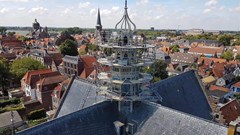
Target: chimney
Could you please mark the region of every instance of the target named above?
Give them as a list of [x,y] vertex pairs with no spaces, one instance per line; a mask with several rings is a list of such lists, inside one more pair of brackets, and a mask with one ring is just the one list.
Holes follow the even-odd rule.
[[124,131],[123,133],[124,124],[123,123],[119,121],[115,121],[114,123],[117,134],[118,135],[123,135]]
[[240,123],[237,123],[237,121],[233,121],[229,123],[228,132],[228,134],[226,135],[240,135]]

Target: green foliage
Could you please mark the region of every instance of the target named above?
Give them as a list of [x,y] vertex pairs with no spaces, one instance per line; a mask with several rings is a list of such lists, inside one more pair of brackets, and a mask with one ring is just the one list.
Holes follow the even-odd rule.
[[12,129],[10,128],[0,128],[0,135],[11,135],[12,133]]
[[78,27],[74,27],[72,28],[68,28],[64,31],[67,32],[70,34],[82,34],[82,30]]
[[65,32],[62,32],[60,37],[59,37],[55,43],[55,45],[59,46],[64,43],[67,39],[75,41],[74,37],[72,37],[67,31],[63,31]]
[[9,65],[6,59],[0,58],[0,86],[2,87],[3,93],[6,97],[8,94],[8,92],[7,92],[6,88],[8,84],[8,82],[10,75],[9,69]]
[[29,121],[28,126],[31,127],[38,125],[47,121],[47,119],[46,118],[42,118],[42,119],[33,120]]
[[179,52],[179,47],[180,49],[179,45],[174,45],[170,47],[170,48],[172,52],[172,53]]
[[93,51],[97,51],[97,45],[92,44],[88,44],[87,43],[86,48],[87,53],[89,50]]
[[199,39],[204,40],[217,40],[218,36],[216,35],[211,34],[213,33],[203,33],[205,34],[195,35],[196,36],[191,35],[187,35],[183,38],[185,39],[190,40],[195,40]]
[[38,61],[28,57],[27,58],[19,59],[20,60],[15,60],[12,64],[10,68],[10,70],[13,75],[19,79],[21,79],[28,71],[35,70],[44,69],[45,67],[42,63]]
[[168,72],[166,71],[167,65],[164,61],[160,60],[157,60],[154,64],[149,67],[145,67],[143,68],[143,72],[148,73],[152,75],[153,75],[154,79],[153,78],[153,82],[155,82],[168,78]]
[[5,100],[0,100],[0,107],[2,108],[8,106],[8,105],[17,104],[21,103],[21,100],[18,98],[11,98],[13,99]]
[[0,27],[0,34],[5,34],[7,30],[5,27]]
[[65,56],[65,55],[76,56],[78,55],[77,44],[77,43],[72,40],[67,39],[65,42],[60,45],[60,49],[61,53]]
[[239,53],[236,57],[236,60],[240,60],[240,56]]
[[18,40],[25,41],[29,41],[30,39],[24,36],[20,36],[18,39]]
[[223,58],[229,61],[234,59],[234,55],[231,50],[227,50],[229,51],[224,52],[222,56],[220,57]]
[[11,37],[15,35],[17,33],[15,32],[8,32],[7,35]]
[[44,109],[39,109],[41,110],[36,110],[29,113],[28,115],[28,119],[30,120],[34,120],[44,118],[46,117],[46,113]]
[[225,46],[230,46],[231,45],[231,41],[234,37],[232,35],[224,34],[225,35],[221,35],[218,37],[218,41],[224,45]]

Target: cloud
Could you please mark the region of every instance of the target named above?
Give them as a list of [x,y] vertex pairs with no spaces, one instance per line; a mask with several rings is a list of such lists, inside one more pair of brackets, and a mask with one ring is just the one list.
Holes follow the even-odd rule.
[[141,0],[135,4],[139,5],[143,5],[149,3],[149,0]]
[[0,13],[5,13],[9,11],[10,10],[6,8],[2,8],[0,11]]
[[67,8],[61,13],[67,14],[73,11],[69,8]]
[[115,6],[113,7],[112,8],[113,11],[117,11],[121,8],[116,6]]
[[204,9],[203,13],[208,13],[212,11],[211,9]]
[[88,2],[83,2],[85,3],[79,3],[79,8],[85,8],[90,7],[88,6],[92,3]]
[[108,9],[103,9],[102,11],[101,9],[101,14],[104,15],[108,15],[112,13],[112,11]]
[[95,15],[97,10],[95,9],[91,9],[90,11],[90,15]]
[[240,6],[238,7],[237,8],[236,6],[235,11],[240,12]]
[[218,2],[218,0],[210,0],[204,4],[206,5],[204,6],[215,6]]
[[18,8],[19,11],[21,11],[25,10],[25,8]]
[[36,8],[32,8],[27,12],[31,13],[36,14],[34,13],[39,14],[44,14],[47,10],[48,12],[48,9],[43,7],[34,7]]

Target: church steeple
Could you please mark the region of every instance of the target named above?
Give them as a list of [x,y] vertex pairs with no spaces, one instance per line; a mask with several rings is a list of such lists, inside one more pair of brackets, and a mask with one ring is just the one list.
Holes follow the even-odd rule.
[[97,20],[96,29],[101,31],[102,29],[101,18],[100,13],[100,9],[98,7]]

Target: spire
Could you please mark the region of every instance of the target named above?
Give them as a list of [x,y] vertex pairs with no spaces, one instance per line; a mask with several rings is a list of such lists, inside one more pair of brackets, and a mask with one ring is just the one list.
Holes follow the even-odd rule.
[[103,29],[102,28],[101,19],[100,13],[100,9],[98,8],[97,21],[96,29],[99,30]]
[[127,0],[125,0],[125,9],[127,9]]
[[136,26],[132,21],[129,16],[128,13],[127,8],[128,10],[127,4],[127,0],[125,0],[125,9],[124,7],[125,11],[124,14],[121,20],[116,24],[115,29],[117,29],[120,25],[120,29],[126,31],[135,31],[136,30]]

